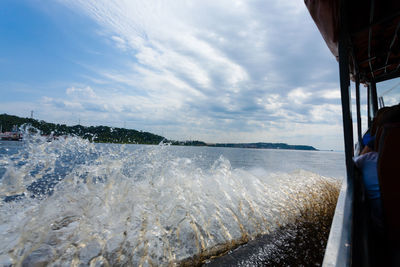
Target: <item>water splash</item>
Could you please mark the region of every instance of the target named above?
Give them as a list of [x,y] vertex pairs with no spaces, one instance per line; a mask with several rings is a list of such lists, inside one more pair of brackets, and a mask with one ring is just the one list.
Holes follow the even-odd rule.
[[[17,155],[11,157],[3,156],[0,160],[5,163],[7,170],[0,181],[0,195],[3,200],[0,204],[0,236],[3,241],[0,245],[0,265],[28,265],[41,263],[56,266],[63,264],[155,265],[186,264],[196,264],[213,255],[221,253],[292,222],[306,211],[326,209],[320,190],[326,190],[326,185],[338,189],[338,182],[304,171],[289,173],[274,173],[259,175],[240,169],[232,168],[229,161],[222,156],[206,169],[202,157],[185,158],[176,156],[169,146],[136,146],[112,145],[98,146],[76,137],[62,138],[48,142],[39,136],[31,136]],[[8,198],[16,195],[21,196],[17,200]]]

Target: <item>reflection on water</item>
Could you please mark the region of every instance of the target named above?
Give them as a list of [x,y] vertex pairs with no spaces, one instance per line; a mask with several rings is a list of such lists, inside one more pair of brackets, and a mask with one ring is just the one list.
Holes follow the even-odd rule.
[[[303,155],[305,163],[313,154],[295,151],[277,152],[272,161],[288,162],[288,171],[284,171],[282,165],[267,167],[255,164],[251,157],[244,157],[247,152],[260,161],[256,155],[248,150],[232,149],[188,148],[161,146],[96,145],[75,137],[47,142],[38,136],[33,136],[22,144],[1,144],[0,170],[2,175],[0,187],[0,239],[0,265],[24,265],[43,264],[57,266],[63,264],[138,265],[198,264],[213,255],[217,255],[255,238],[272,232],[280,227],[327,215],[336,200],[339,181],[299,169],[291,170],[296,165],[287,160],[289,153]],[[318,163],[306,164],[306,169]],[[240,160],[236,151],[246,160]],[[235,151],[227,155],[225,151]]]

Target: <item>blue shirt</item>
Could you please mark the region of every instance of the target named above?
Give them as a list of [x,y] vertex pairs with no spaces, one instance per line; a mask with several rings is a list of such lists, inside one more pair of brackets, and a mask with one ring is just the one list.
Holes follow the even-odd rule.
[[369,145],[367,144],[371,141],[372,137],[370,133],[368,131],[363,137],[363,144],[364,146]]
[[378,153],[376,152],[370,152],[353,158],[355,164],[362,172],[363,181],[366,189],[368,198],[371,199],[375,199],[380,198],[380,190],[377,171],[377,167]]

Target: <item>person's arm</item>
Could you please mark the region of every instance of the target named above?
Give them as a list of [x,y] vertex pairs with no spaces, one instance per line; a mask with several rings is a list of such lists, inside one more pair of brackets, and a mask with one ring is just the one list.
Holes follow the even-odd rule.
[[365,146],[363,150],[361,151],[360,155],[368,153],[374,151],[375,145],[375,136],[372,136],[369,141]]
[[368,146],[369,145],[365,146],[363,150],[361,151],[360,155],[361,155],[374,151]]

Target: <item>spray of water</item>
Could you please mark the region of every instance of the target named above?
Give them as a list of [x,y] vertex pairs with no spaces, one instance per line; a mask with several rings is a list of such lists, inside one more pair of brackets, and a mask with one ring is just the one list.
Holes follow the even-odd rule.
[[200,264],[210,257],[218,255],[258,237],[272,232],[301,218],[312,220],[316,216],[324,216],[324,211],[334,207],[339,186],[337,181],[304,171],[289,173],[274,173],[259,175],[240,169],[233,169],[228,160],[222,156],[209,167],[205,168],[201,157],[189,158],[179,157],[172,153],[169,146],[149,146],[132,149],[132,146],[114,145],[98,146],[76,137],[62,138],[48,142],[36,134],[27,139],[23,149],[13,156],[2,156],[1,161],[6,170],[0,181],[0,240],[0,265],[26,265],[41,264],[53,266],[66,265],[131,265],[140,266],[187,265]]

